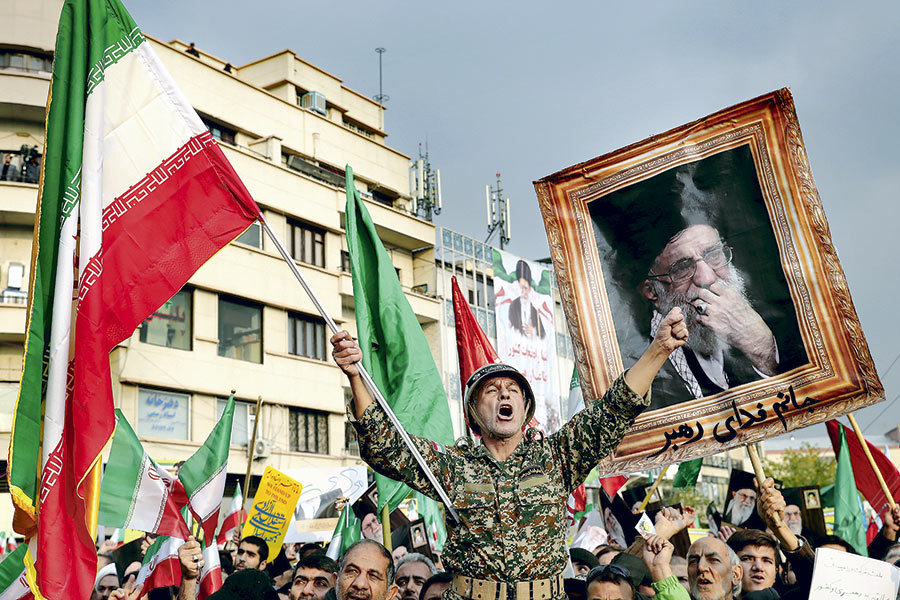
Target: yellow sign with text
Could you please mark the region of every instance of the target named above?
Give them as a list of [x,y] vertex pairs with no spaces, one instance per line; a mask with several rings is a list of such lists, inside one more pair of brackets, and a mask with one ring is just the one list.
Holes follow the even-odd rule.
[[274,560],[280,551],[294,510],[302,490],[302,484],[271,466],[267,466],[262,477],[246,522],[242,530],[241,537],[257,536],[266,541],[269,551],[269,561]]

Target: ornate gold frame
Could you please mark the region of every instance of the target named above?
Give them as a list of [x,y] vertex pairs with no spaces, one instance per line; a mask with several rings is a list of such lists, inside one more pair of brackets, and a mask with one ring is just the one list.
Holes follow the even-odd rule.
[[811,173],[790,91],[783,89],[759,97],[536,181],[535,185],[586,402],[596,399],[624,369],[587,205],[606,194],[648,178],[669,168],[745,144],[749,144],[772,226],[809,363],[784,373],[710,396],[642,414],[615,451],[600,464],[601,473],[630,472],[716,453],[738,445],[744,445],[845,414],[884,399],[884,392],[872,360],[845,279]]

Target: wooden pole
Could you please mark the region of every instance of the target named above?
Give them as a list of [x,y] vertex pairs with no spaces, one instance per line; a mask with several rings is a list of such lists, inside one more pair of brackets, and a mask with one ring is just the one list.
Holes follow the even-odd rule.
[[[761,490],[766,477],[764,470],[762,466],[757,447],[754,443],[746,446],[747,451],[751,461],[756,477],[759,490]],[[782,521],[779,515],[776,512],[773,516],[773,521],[777,528],[782,525]]]
[[254,422],[254,426],[248,453],[248,461],[243,492],[242,504],[241,506],[243,510],[246,510],[246,502],[249,492],[249,484],[254,456],[255,442],[257,438],[258,426],[260,420],[261,408],[263,401],[261,394],[256,405],[256,412]]
[[389,506],[385,504],[382,509],[381,516],[383,532],[383,544],[389,553],[393,551],[392,544],[390,520]]
[[892,495],[886,483],[880,470],[876,464],[867,443],[859,426],[852,413],[848,417],[871,467],[875,474],[891,510],[896,506]]
[[665,465],[661,470],[659,475],[650,489],[639,507],[638,512],[643,512],[646,508],[649,503],[652,496],[657,490],[669,466],[670,465]]

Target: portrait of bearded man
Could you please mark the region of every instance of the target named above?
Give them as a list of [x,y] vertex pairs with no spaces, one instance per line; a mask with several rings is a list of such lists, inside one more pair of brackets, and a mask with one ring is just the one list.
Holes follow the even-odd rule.
[[785,372],[808,362],[770,218],[760,187],[750,146],[744,145],[677,166],[593,200],[588,205],[623,363],[627,369],[655,332],[667,311],[680,306],[689,332],[689,344],[672,354],[652,386],[651,410],[709,396],[737,386]]

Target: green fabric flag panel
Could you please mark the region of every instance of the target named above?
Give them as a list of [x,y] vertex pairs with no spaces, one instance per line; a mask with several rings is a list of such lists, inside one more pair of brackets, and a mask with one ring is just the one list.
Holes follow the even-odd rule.
[[855,481],[845,431],[841,426],[834,492],[834,506],[835,510],[834,533],[850,543],[859,554],[867,557],[866,530],[866,523]]
[[[377,234],[375,226],[355,187],[352,168],[346,167],[346,232],[351,268],[358,338],[363,354],[363,364],[406,430],[411,434],[449,445],[453,440],[453,431],[446,394],[430,348],[418,320],[401,287],[394,265]],[[410,490],[406,485],[376,474],[379,494],[379,512],[387,504],[392,512],[409,494]]]

